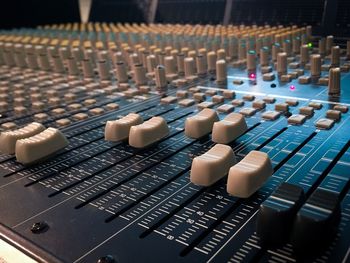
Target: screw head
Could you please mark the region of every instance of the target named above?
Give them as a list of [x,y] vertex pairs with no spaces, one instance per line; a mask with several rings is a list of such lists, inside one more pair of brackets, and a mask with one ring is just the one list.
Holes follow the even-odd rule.
[[48,230],[49,227],[47,223],[43,221],[39,222],[37,222],[32,225],[30,231],[31,229],[31,232],[35,234],[42,233]]
[[97,263],[114,263],[116,262],[113,257],[114,256],[109,255],[105,255],[107,256],[104,256],[98,259]]

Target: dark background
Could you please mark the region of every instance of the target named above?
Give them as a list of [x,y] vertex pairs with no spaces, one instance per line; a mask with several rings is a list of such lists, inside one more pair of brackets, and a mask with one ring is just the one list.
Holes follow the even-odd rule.
[[[279,24],[287,25],[292,24],[303,25],[310,24],[314,26],[316,34],[323,35],[332,34],[342,37],[350,36],[350,0],[233,0],[230,23],[237,24],[270,24],[274,25]],[[80,21],[79,15],[78,0],[2,0],[0,6],[0,28],[34,27],[38,25]],[[170,23],[201,23],[218,24],[223,22],[226,0],[158,0],[158,5],[155,17],[155,22]],[[148,22],[148,16],[150,0],[93,0],[90,21],[120,22]]]
[[78,1],[74,0],[0,0],[0,28],[33,27],[39,25],[65,22],[80,21]]

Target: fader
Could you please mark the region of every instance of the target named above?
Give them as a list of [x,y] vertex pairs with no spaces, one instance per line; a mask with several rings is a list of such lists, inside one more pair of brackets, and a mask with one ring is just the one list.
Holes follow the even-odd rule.
[[0,31],[0,249],[9,243],[16,254],[41,262],[322,262],[350,262],[350,114],[348,110],[350,103],[350,40],[346,45],[333,36],[320,38],[312,35],[312,27],[283,26],[187,25],[173,24],[88,23],[51,25],[31,29]]

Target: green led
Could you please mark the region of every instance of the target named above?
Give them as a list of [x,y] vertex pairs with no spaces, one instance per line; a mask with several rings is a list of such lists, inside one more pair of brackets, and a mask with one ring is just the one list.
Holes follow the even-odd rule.
[[313,46],[312,43],[308,43],[307,45],[309,48],[313,48],[311,47]]

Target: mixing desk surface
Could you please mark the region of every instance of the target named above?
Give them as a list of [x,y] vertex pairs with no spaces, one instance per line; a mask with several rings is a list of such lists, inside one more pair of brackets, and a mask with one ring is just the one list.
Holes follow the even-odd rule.
[[97,262],[102,263],[125,262],[350,262],[350,114],[348,110],[350,103],[350,42],[345,46],[338,46],[332,36],[321,38],[313,37],[311,27],[149,25],[96,23],[57,25],[2,32],[0,36],[0,245],[0,261],[15,262]]

